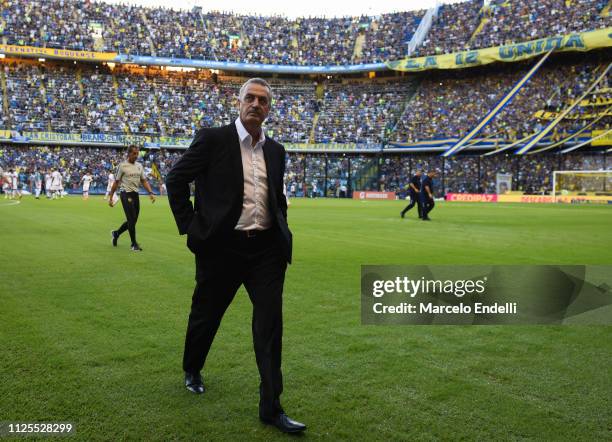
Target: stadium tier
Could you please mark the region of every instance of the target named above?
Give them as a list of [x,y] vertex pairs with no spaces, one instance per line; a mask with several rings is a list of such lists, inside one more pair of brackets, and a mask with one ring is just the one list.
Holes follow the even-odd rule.
[[[17,167],[25,179],[35,169],[62,168],[67,189],[75,189],[79,175],[89,168],[94,177],[94,189],[104,187],[105,177],[117,161],[118,148],[135,142],[148,150],[144,158],[148,167],[157,162],[163,176],[200,128],[224,125],[237,118],[237,92],[256,62],[276,66],[328,66],[391,62],[382,69],[335,75],[264,73],[274,91],[273,107],[265,125],[267,134],[284,144],[289,152],[286,180],[291,195],[350,196],[354,190],[393,191],[403,196],[408,177],[417,169],[437,171],[442,185],[436,189],[440,196],[449,193],[488,193],[496,191],[498,173],[511,175],[510,190],[533,194],[550,194],[552,171],[606,169],[612,164],[607,158],[610,142],[612,91],[610,82],[609,5],[601,1],[486,2],[468,1],[421,11],[329,19],[244,16],[224,13],[107,4],[87,1],[52,0],[48,2],[9,0],[2,2],[3,40],[0,77],[3,99],[0,115],[1,168]],[[161,57],[248,63],[243,71],[165,66]],[[151,56],[143,66],[108,53]],[[487,52],[502,44],[493,60],[485,61],[485,52],[453,52],[486,48]],[[537,154],[516,158],[518,149],[528,149]],[[549,45],[560,53],[544,55]],[[515,51],[512,59],[506,59],[508,51]]]
[[[38,133],[128,135],[180,138],[186,144],[198,128],[224,124],[237,117],[236,96],[243,77],[217,75],[205,70],[182,72],[160,68],[119,65],[115,66],[36,61],[23,59],[3,59],[1,73],[3,100],[0,129],[25,133],[27,138],[36,139]],[[385,77],[372,80],[348,78],[333,79],[321,78],[308,79],[276,78],[270,80],[275,92],[274,107],[266,126],[271,136],[284,143],[331,146],[339,144],[346,148],[379,149],[387,145],[398,147],[426,142],[442,145],[468,132],[524,77],[531,65],[526,62],[516,62],[510,67],[503,65],[464,70],[437,71],[433,73]],[[538,132],[561,111],[580,98],[602,72],[610,53],[605,51],[586,55],[563,56],[545,64],[482,130],[479,136],[492,148]],[[588,126],[588,133],[607,128],[612,120],[608,113],[611,89],[609,76],[605,75],[594,88],[565,119],[557,124],[550,140],[560,140]]]
[[[604,152],[598,153],[543,154],[526,156],[501,155],[485,157],[478,155],[460,155],[447,158],[429,154],[402,155],[398,154],[325,154],[289,152],[286,162],[285,184],[290,197],[351,197],[354,191],[368,190],[394,193],[400,198],[405,197],[410,177],[418,170],[436,171],[440,185],[435,190],[437,198],[451,193],[490,194],[497,193],[497,174],[510,174],[508,190],[529,195],[550,195],[553,190],[553,172],[564,171],[567,176],[571,171],[602,171],[611,168],[612,161]],[[104,193],[109,173],[113,172],[123,157],[123,150],[108,148],[85,148],[42,146],[16,147],[9,145],[0,145],[0,170],[14,169],[19,171],[20,188],[30,191],[34,183],[34,171],[46,172],[57,168],[62,172],[65,190],[80,194],[80,178],[88,171],[93,177],[91,193]],[[173,164],[181,156],[182,150],[143,150],[142,157],[146,175],[159,191],[160,183],[152,169],[155,163],[163,180]],[[597,192],[609,195],[612,190],[611,178],[605,178]]]
[[[536,2],[526,0],[504,1],[470,1],[436,7],[429,11],[422,10],[379,15],[328,19],[320,18],[296,18],[247,16],[203,11],[199,8],[181,10],[109,4],[101,2],[62,0],[35,1],[7,0],[2,3],[3,39],[5,44],[154,56],[289,65],[343,65],[384,62],[410,56],[408,43],[417,35],[416,54],[425,55],[455,52],[466,49],[476,49],[609,27],[612,23],[605,0],[544,0]],[[433,18],[428,28],[416,32],[428,12]]]

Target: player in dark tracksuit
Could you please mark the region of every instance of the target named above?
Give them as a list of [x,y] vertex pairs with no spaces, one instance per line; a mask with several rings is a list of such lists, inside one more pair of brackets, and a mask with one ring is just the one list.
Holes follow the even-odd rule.
[[401,218],[404,218],[405,214],[417,204],[418,214],[420,219],[422,216],[422,210],[420,202],[420,198],[419,194],[421,189],[421,171],[417,171],[415,175],[411,178],[409,183],[408,194],[410,198],[410,204],[403,209],[401,213]]
[[434,199],[434,194],[433,179],[436,175],[435,171],[429,171],[422,181],[421,186],[421,191],[420,193],[422,209],[422,219],[426,221],[430,220],[428,215],[430,211],[434,208],[435,204]]

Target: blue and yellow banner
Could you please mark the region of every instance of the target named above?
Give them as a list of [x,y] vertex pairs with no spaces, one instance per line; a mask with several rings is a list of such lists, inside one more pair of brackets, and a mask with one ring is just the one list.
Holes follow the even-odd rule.
[[422,71],[434,69],[457,69],[488,64],[495,62],[514,62],[529,59],[548,52],[585,51],[612,46],[612,26],[604,29],[536,40],[504,46],[433,56],[410,58],[385,63],[390,69],[400,71]]
[[5,140],[10,140],[12,137],[12,132],[9,130],[0,130],[0,139]]
[[[597,97],[591,100],[583,100],[580,102],[580,106],[585,107],[590,106],[594,107],[601,106],[608,106],[612,105],[612,97]],[[599,91],[594,91],[595,93]]]
[[591,133],[592,138],[602,137],[595,140],[594,139],[591,143],[592,146],[612,146],[612,133],[605,130],[595,130]]
[[311,150],[320,151],[341,151],[376,150],[380,150],[380,144],[369,144],[347,143],[283,143],[284,147],[289,151],[307,151]]
[[91,134],[44,132],[23,132],[21,135],[22,141],[30,141],[54,143],[60,143],[105,144],[126,146],[132,144],[148,147],[171,147],[175,148],[179,147],[183,147],[187,148],[191,142],[191,138],[177,137],[169,137],[147,136],[127,134]]
[[0,44],[0,53],[17,56],[39,58],[48,58],[65,59],[85,61],[112,61],[116,58],[118,54],[114,52],[98,52],[75,50],[48,48],[14,45]]
[[[610,115],[610,112],[603,111],[599,113],[591,113],[593,112],[586,113],[565,115],[564,119],[568,120],[586,120],[595,119],[605,114]],[[540,111],[535,112],[533,116],[538,119],[545,120],[554,120],[558,117],[560,113],[556,112],[552,112],[540,110]]]
[[29,132],[25,131],[27,132],[22,132],[22,136],[29,141],[52,142],[82,142],[82,135],[80,134],[63,133],[47,132]]

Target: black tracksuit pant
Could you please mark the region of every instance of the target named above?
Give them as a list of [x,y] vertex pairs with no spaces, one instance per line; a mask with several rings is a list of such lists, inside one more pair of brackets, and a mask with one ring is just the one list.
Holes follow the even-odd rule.
[[410,204],[403,209],[402,212],[402,216],[416,205],[417,207],[419,218],[423,217],[422,216],[422,209],[419,194],[414,191],[413,189],[409,190]]
[[422,197],[421,201],[422,207],[422,217],[423,219],[427,219],[429,214],[433,209],[435,205],[434,199],[425,194],[423,194]]
[[138,192],[120,192],[120,199],[126,216],[126,220],[117,231],[117,236],[119,236],[128,229],[132,245],[137,245],[136,236],[136,224],[138,219],[140,206],[139,201],[139,196]]

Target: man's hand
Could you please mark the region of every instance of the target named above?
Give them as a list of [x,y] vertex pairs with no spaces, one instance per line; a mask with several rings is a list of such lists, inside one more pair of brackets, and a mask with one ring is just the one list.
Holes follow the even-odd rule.
[[156,199],[154,194],[152,192],[151,194],[150,192],[149,197],[152,203],[156,203],[155,202]]
[[109,195],[109,198],[108,203],[111,208],[114,207],[113,196],[115,195]]

